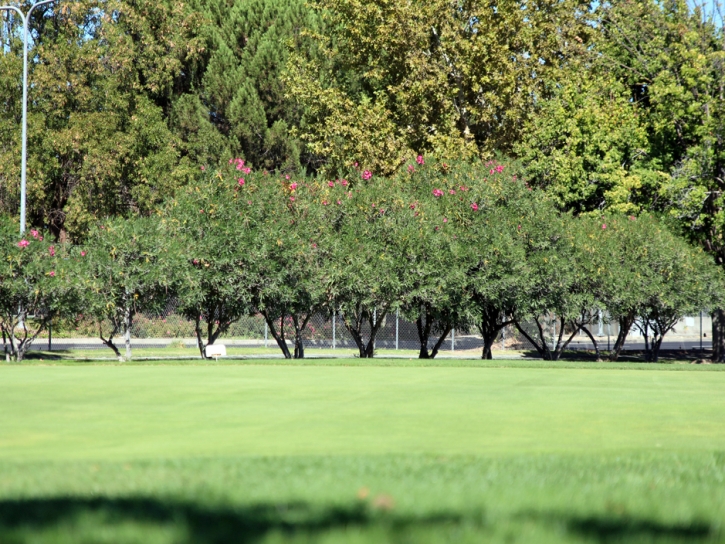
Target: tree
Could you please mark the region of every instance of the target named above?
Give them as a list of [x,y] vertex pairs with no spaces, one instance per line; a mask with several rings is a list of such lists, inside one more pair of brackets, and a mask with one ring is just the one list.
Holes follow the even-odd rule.
[[[81,251],[83,265],[81,269],[87,283],[84,299],[85,312],[97,320],[99,336],[104,345],[112,349],[120,361],[131,359],[131,331],[135,315],[140,311],[151,311],[165,308],[171,286],[170,280],[175,263],[175,257],[159,230],[159,218],[138,218],[109,220],[97,226],[90,232],[86,243]],[[125,345],[125,356],[121,355],[113,337],[122,332]],[[104,325],[109,325],[109,329],[104,333]]]
[[[261,280],[252,291],[253,307],[263,315],[271,333],[286,358],[304,358],[304,334],[310,318],[316,313],[322,311],[328,301],[329,261],[330,249],[324,234],[329,215],[325,211],[329,205],[330,191],[326,183],[309,178],[284,176],[269,176],[265,174],[253,173],[249,179],[250,205],[260,208],[260,221],[255,230],[254,244],[265,249],[266,259]],[[292,322],[294,349],[290,354],[284,329],[286,320]]]
[[161,232],[174,233],[179,264],[174,269],[173,281],[179,302],[179,312],[194,323],[200,357],[205,358],[205,348],[215,342],[236,321],[252,311],[252,289],[264,280],[263,268],[267,261],[266,248],[255,244],[256,227],[258,223],[258,209],[252,205],[240,206],[240,182],[223,175],[222,170],[209,174],[196,184],[186,188],[168,203],[165,215],[161,222]]
[[303,111],[298,132],[312,152],[320,156],[328,173],[338,176],[354,159],[377,174],[390,175],[416,151],[450,158],[509,151],[518,137],[522,123],[536,101],[545,98],[547,78],[569,59],[584,52],[588,29],[579,19],[587,9],[577,1],[549,0],[532,4],[513,1],[451,3],[447,1],[406,2],[347,0],[320,0],[314,3],[324,22],[326,33],[313,35],[326,58],[325,63],[293,54],[288,64],[289,71],[285,78],[288,95]]
[[[150,214],[163,198],[188,181],[195,171],[179,154],[177,142],[164,121],[170,95],[180,83],[184,69],[199,55],[199,42],[192,35],[195,19],[185,3],[165,1],[82,0],[38,9],[33,14],[30,58],[28,187],[29,219],[34,226],[47,226],[56,238],[82,239],[93,223],[110,215]],[[11,42],[10,51],[0,56],[0,85],[6,98],[0,106],[0,183],[12,195],[17,194],[20,150],[21,39],[20,20],[10,16],[1,36]],[[3,196],[0,203],[14,206],[16,197]]]
[[603,210],[622,213],[637,213],[651,204],[666,176],[651,167],[647,126],[643,123],[639,104],[631,101],[628,88],[620,82],[599,74],[591,66],[569,71],[571,78],[556,85],[551,97],[541,102],[527,124],[524,136],[515,148],[525,167],[525,175],[531,184],[544,189],[562,210],[570,210],[578,214],[585,213],[599,214]]
[[[629,90],[631,100],[648,135],[647,160],[658,176],[650,193],[647,209],[663,211],[677,219],[682,233],[690,240],[706,249],[720,266],[725,262],[725,246],[722,242],[723,224],[723,192],[725,186],[725,149],[723,145],[725,130],[722,94],[725,87],[724,41],[722,14],[717,4],[671,0],[663,2],[649,0],[644,2],[624,1],[602,3],[597,10],[597,27],[600,31],[593,44],[599,54],[601,67]],[[713,344],[715,361],[725,361],[725,312],[715,309],[713,313]]]
[[[242,157],[257,169],[277,170],[289,173],[299,170],[302,162],[308,161],[298,140],[289,134],[289,129],[298,123],[299,113],[285,97],[281,71],[285,68],[290,50],[306,58],[315,58],[315,46],[304,33],[320,31],[320,18],[301,0],[255,0],[251,1],[197,0],[198,8],[205,14],[205,23],[198,33],[206,39],[208,50],[198,89],[175,105],[174,122],[187,152],[197,157],[202,164],[230,154]],[[215,147],[215,157],[205,149],[211,141]]]
[[358,172],[353,171],[350,176],[332,182],[334,190],[328,203],[333,217],[325,237],[329,249],[327,298],[334,311],[339,312],[345,326],[353,338],[361,358],[374,357],[376,337],[390,311],[399,305],[411,282],[408,265],[411,261],[409,238],[406,234],[415,220],[415,212],[400,198],[401,190],[399,180],[374,176],[368,171]]
[[4,255],[0,263],[0,327],[6,359],[12,358],[21,363],[32,344],[42,332],[46,331],[53,320],[72,319],[78,314],[82,280],[76,272],[76,257],[67,245],[50,243],[47,239],[47,234],[34,229],[19,237],[17,224],[0,215],[0,254]]
[[[398,234],[399,239],[407,246],[400,258],[406,259],[408,281],[400,303],[404,316],[415,322],[420,345],[419,358],[423,359],[434,358],[453,329],[465,331],[471,328],[470,302],[467,287],[469,265],[464,241],[459,239],[466,217],[474,211],[462,196],[456,196],[460,184],[472,181],[459,179],[465,168],[463,164],[450,165],[434,158],[420,155],[402,167],[397,174],[402,197],[412,212],[412,220],[406,222]],[[455,178],[448,181],[449,176]]]

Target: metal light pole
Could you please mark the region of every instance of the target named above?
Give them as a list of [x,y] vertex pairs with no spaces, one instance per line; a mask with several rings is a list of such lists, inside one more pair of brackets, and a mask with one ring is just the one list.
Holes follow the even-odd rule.
[[32,13],[36,7],[51,3],[56,0],[44,0],[34,4],[25,15],[19,8],[14,6],[0,6],[0,11],[6,10],[16,12],[20,17],[23,23],[23,90],[22,113],[22,155],[21,178],[21,198],[20,221],[20,232],[21,236],[25,232],[26,220],[26,180],[27,158],[27,110],[28,88],[28,24]]

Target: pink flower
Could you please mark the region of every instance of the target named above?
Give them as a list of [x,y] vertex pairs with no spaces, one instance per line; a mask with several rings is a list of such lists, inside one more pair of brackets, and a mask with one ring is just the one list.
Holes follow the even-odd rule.
[[342,201],[341,203],[341,200],[338,199],[337,202],[338,205],[341,205]]
[[415,170],[415,167],[412,165],[408,165],[408,172],[412,174]]
[[512,178],[513,181],[516,181],[517,180],[517,176],[515,174]]
[[362,175],[362,179],[365,180],[369,180],[372,176],[372,172],[368,170],[365,170]]
[[313,242],[312,247],[316,249],[317,248],[317,244],[315,242],[314,244]]
[[602,224],[602,227],[601,227],[603,230],[606,229],[606,224]]
[[440,197],[443,195],[443,191],[439,189],[434,189],[432,192],[432,194],[436,197]]
[[504,166],[502,165],[498,165],[495,170],[496,170],[497,173],[499,173],[503,172],[504,168]]
[[449,192],[449,194],[454,195],[456,194],[456,191],[452,189],[450,189]]
[[410,204],[409,208],[412,210],[414,210],[416,206],[415,203],[411,203],[413,204]]
[[239,186],[243,186],[245,183],[245,182],[244,178],[239,178],[238,180],[238,184]]
[[81,257],[85,257],[87,253],[87,252],[83,250],[82,252],[81,250]]
[[253,201],[249,200],[247,201],[248,205],[250,205],[253,203],[251,202]]
[[243,168],[240,170],[245,174],[249,174],[251,172],[251,168],[247,167]]
[[416,159],[416,161],[419,165],[423,165],[424,163],[424,159],[422,155],[418,155]]
[[346,179],[342,179],[340,183],[344,187],[348,186],[348,181]]
[[291,196],[290,199],[291,202],[294,202],[295,201],[295,197]]
[[636,217],[631,215],[630,217],[629,215],[629,220],[633,221],[636,220]]
[[448,221],[448,219],[444,217],[443,219],[443,223],[447,223]]
[[50,256],[53,257],[55,256],[55,250],[54,246],[50,246],[48,251],[49,251]]
[[289,186],[292,191],[296,190],[296,189],[298,185],[296,182],[294,182],[289,185],[291,186]]
[[323,206],[327,206],[329,204],[328,201],[324,200],[323,199],[322,204]]
[[201,165],[203,166],[200,167],[201,171],[205,171],[205,166]]
[[380,209],[380,214],[383,215],[385,214],[385,210],[384,209]]
[[55,277],[55,271],[50,271],[49,274],[50,277]]
[[353,165],[356,169],[358,167],[358,163],[356,160]]
[[290,176],[289,175],[285,175],[285,180],[290,180]]
[[493,169],[492,170],[491,168],[490,173],[492,176],[495,172],[495,170]]
[[517,228],[517,230],[521,230],[521,225],[519,224]]
[[18,247],[23,248],[28,246],[29,244],[30,243],[26,240],[24,239],[17,243],[17,245]]
[[193,263],[194,265],[198,265],[199,264],[199,260],[197,259],[193,259]]
[[30,232],[33,237],[33,238],[38,239],[39,234],[37,230],[31,230]]
[[230,165],[234,163],[234,159],[232,157],[231,159],[230,157],[229,162]]
[[475,202],[471,204],[471,207],[473,211],[478,211],[479,208],[477,202],[476,204]]
[[334,187],[335,183],[333,181],[329,181],[328,183],[328,187]]

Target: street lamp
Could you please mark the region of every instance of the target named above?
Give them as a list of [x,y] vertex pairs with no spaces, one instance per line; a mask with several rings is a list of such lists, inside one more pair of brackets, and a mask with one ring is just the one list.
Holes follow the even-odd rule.
[[27,157],[27,115],[28,73],[28,25],[32,12],[36,7],[51,3],[56,0],[44,0],[34,4],[25,15],[19,8],[14,6],[0,6],[0,11],[6,10],[16,12],[20,17],[23,23],[23,90],[22,113],[22,155],[21,178],[21,197],[20,220],[20,232],[21,236],[25,232],[26,222],[26,179]]

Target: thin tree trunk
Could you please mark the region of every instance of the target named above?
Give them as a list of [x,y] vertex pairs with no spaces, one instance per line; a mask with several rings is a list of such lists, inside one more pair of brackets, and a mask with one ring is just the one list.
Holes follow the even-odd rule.
[[285,359],[291,359],[292,355],[289,350],[286,341],[284,334],[284,314],[280,319],[280,329],[278,333],[274,325],[274,324],[266,312],[261,312],[267,323],[270,332],[277,343],[279,347],[283,353]]
[[632,312],[629,315],[619,318],[619,332],[612,351],[609,355],[609,360],[616,362],[626,341],[626,338],[634,322],[634,318]]
[[201,329],[201,316],[197,315],[195,319],[195,332],[197,340],[197,345],[200,352],[201,359],[206,359],[205,351],[204,349],[205,347]]
[[[419,359],[427,359],[431,358],[428,348],[428,344],[430,333],[432,320],[430,318],[430,314],[426,306],[425,315],[421,309],[416,320],[416,326],[420,344]],[[425,323],[423,323],[423,318],[425,318]]]
[[591,333],[586,326],[583,325],[579,328],[584,331],[587,336],[589,337],[593,344],[595,350],[596,360],[598,362],[602,361],[597,341],[595,339]]
[[113,341],[113,337],[117,334],[118,330],[118,323],[116,319],[111,320],[113,324],[113,328],[109,335],[107,339],[103,337],[102,326],[102,321],[99,321],[99,336],[103,344],[112,349],[119,361],[123,361],[123,357],[120,352],[118,348]]
[[125,352],[126,353],[125,358],[126,361],[130,361],[132,357],[131,344],[131,331],[133,316],[130,308],[126,308],[124,312],[124,330]]
[[443,343],[447,337],[450,333],[453,327],[448,325],[444,330],[443,334],[439,337],[436,343],[433,347],[431,351],[430,358],[434,359],[438,353]]
[[725,310],[721,309],[717,309],[711,313],[712,321],[712,341],[713,353],[712,358],[713,362],[718,363],[725,362]]

